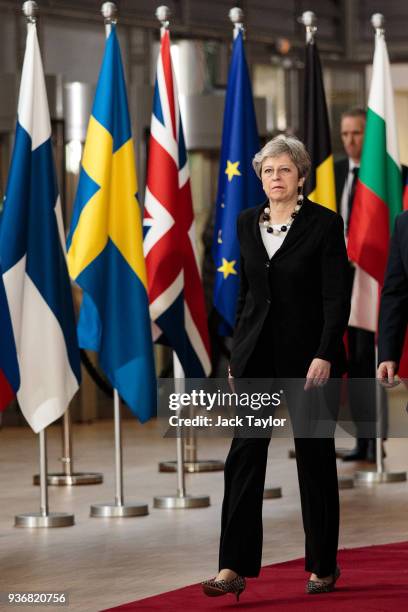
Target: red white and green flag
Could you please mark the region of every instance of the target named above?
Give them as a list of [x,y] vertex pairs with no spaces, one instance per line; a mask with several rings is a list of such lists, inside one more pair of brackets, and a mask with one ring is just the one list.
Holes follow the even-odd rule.
[[357,266],[353,287],[352,303],[350,325],[373,331],[377,330],[379,291],[384,279],[389,247],[390,238],[396,216],[402,211],[402,184],[392,83],[389,59],[383,30],[377,30],[376,34],[371,87],[369,95],[366,126],[359,175],[350,222],[347,246],[349,257]]

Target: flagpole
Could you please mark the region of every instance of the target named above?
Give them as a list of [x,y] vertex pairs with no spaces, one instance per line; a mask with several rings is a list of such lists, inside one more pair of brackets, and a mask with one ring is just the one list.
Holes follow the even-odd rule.
[[229,12],[229,17],[230,21],[234,24],[233,33],[233,39],[235,39],[241,31],[244,35],[245,30],[243,21],[244,17],[244,14],[241,8],[237,7],[233,7]]
[[[312,11],[305,11],[297,21],[305,26],[305,37],[306,45],[310,44],[314,44],[315,39],[315,35],[317,31],[317,15]],[[354,484],[353,479],[346,477],[341,477],[338,479],[339,489],[346,489],[353,488]],[[336,448],[336,458],[342,458],[349,452],[348,449],[342,448]],[[289,458],[295,458],[295,450],[289,450]]]
[[[220,471],[224,469],[224,462],[220,460],[199,460],[197,457],[197,441],[194,428],[190,428],[190,432],[185,436],[184,441],[186,457],[183,462],[184,470],[189,473],[216,471]],[[235,7],[229,11],[230,21],[234,24],[233,33],[234,40],[240,31],[244,32],[244,27],[243,20],[244,14],[241,8]],[[170,460],[159,462],[159,472],[172,472],[177,471],[177,461]],[[159,7],[155,13],[159,21],[164,21],[168,25],[168,21],[169,13],[166,12],[167,7]],[[271,490],[268,497],[281,497],[281,488]],[[162,15],[160,11],[164,11]]]
[[[176,434],[176,459],[177,483],[177,494],[172,496],[156,496],[154,499],[154,507],[160,509],[189,508],[206,507],[210,505],[210,500],[208,496],[198,496],[186,495],[185,478],[184,445],[183,433],[181,427],[177,427]],[[176,391],[182,391],[185,387],[185,375],[181,364],[175,351],[173,351],[173,363],[175,387]],[[169,28],[169,20],[171,12],[169,8],[163,5],[156,9],[155,15],[161,25],[160,32],[161,38]],[[167,462],[167,468],[161,469],[159,465],[159,471],[174,471],[174,462]]]
[[[41,527],[62,527],[74,525],[74,515],[67,513],[50,513],[48,503],[47,474],[47,460],[46,431],[44,426],[38,434],[39,442],[40,484],[40,512],[20,514],[15,516],[15,526],[20,527],[40,528]],[[32,29],[36,29],[38,6],[36,2],[32,1],[28,1],[23,4],[22,11],[26,19],[28,34]]]
[[[38,434],[39,438],[40,478],[40,512],[26,513],[15,516],[15,527],[22,527],[37,528],[42,527],[65,527],[74,525],[74,514],[55,512],[49,513],[47,479],[47,457],[46,434],[46,429],[42,429]],[[33,2],[27,2],[24,4],[36,4]],[[35,23],[35,21],[30,20],[29,23]]]
[[[27,513],[15,516],[15,526],[36,528],[39,527],[61,527],[74,525],[74,515],[67,513],[50,513],[48,505],[47,472],[47,461],[46,432],[43,428],[39,433],[40,478],[40,512],[32,513]],[[37,3],[33,1],[28,1],[23,4],[22,11],[26,18],[27,26],[31,25],[35,26],[37,21],[38,7]]]
[[[376,442],[376,470],[360,470],[355,473],[355,479],[356,483],[364,485],[369,485],[385,483],[402,482],[407,480],[407,472],[390,472],[385,470],[384,463],[382,440],[383,440],[383,395],[384,391],[380,381],[375,380],[376,387],[375,392],[376,424],[377,431]],[[375,351],[375,362],[376,368],[378,361],[378,347],[376,344]]]
[[[186,494],[184,462],[184,450],[183,433],[181,425],[176,427],[176,444],[177,486],[177,491],[176,495],[163,495],[154,497],[154,507],[158,509],[180,509],[209,507],[210,503],[210,496],[202,495],[196,495],[194,496]],[[176,393],[183,393],[185,388],[185,378],[183,369],[175,351],[173,351],[174,384]],[[181,410],[179,408],[176,414]]]
[[[47,474],[47,484],[53,486],[70,486],[86,484],[101,484],[103,481],[103,476],[101,473],[87,472],[73,472],[72,428],[70,412],[69,406],[63,416],[62,429],[62,456],[59,460],[62,462],[63,472],[51,473]],[[40,475],[36,473],[33,477],[33,485],[40,485]],[[30,14],[31,20],[31,7],[26,7]],[[26,2],[24,6],[31,4]]]
[[[177,480],[178,484],[177,491],[177,496],[184,498],[185,496],[185,485],[184,462],[184,443],[182,435],[181,436],[182,428],[177,426],[176,450],[177,448]],[[185,390],[185,378],[183,369],[175,351],[173,351],[173,365],[175,388],[178,392],[183,393]]]
[[[383,394],[383,390],[379,381],[376,381],[376,391],[375,395],[377,426],[376,447],[376,471],[357,471],[355,475],[356,482],[367,485],[394,482],[407,481],[407,476],[406,472],[387,472],[384,468],[384,460],[382,447],[383,431],[382,433],[383,417],[383,403],[382,398]],[[379,13],[374,13],[371,18],[371,24],[375,31],[375,40],[380,39],[385,39],[385,16]],[[378,358],[378,345],[375,346],[375,369],[377,368]]]
[[[304,11],[297,21],[305,26],[305,39],[306,45],[313,45],[315,41],[315,37],[317,30],[317,15],[312,11]],[[354,487],[354,483],[353,478],[342,476],[338,476],[338,485],[339,489],[349,489]],[[345,449],[336,449],[336,457],[340,458],[343,457],[346,451]],[[295,451],[291,449],[289,452],[289,458],[295,458]]]
[[305,26],[306,34],[306,44],[314,44],[314,36],[317,30],[317,19],[316,14],[312,11],[305,11],[299,19],[299,23],[301,23]]
[[[144,516],[148,514],[148,505],[143,503],[124,503],[123,468],[122,445],[121,424],[120,401],[118,390],[115,387],[113,400],[114,408],[114,430],[115,452],[115,502],[111,503],[103,503],[91,505],[90,512],[90,517],[101,518],[99,517],[108,518]],[[101,12],[104,18],[106,38],[110,35],[112,25],[116,25],[117,21],[117,7],[115,3],[111,2],[105,2],[101,8]]]
[[[407,481],[407,472],[387,472],[384,468],[384,460],[382,447],[383,431],[382,433],[383,417],[383,403],[382,399],[383,391],[380,381],[376,381],[376,391],[375,395],[377,427],[376,446],[376,469],[372,471],[359,470],[355,474],[355,479],[358,484],[368,485],[386,483]],[[374,13],[371,18],[371,23],[375,31],[375,39],[385,39],[385,16],[379,13]],[[375,353],[375,369],[377,368],[378,358],[378,347],[376,344]]]
[[[72,428],[70,410],[69,406],[63,416],[62,431],[62,457],[60,458],[63,468],[63,472],[51,473],[47,473],[47,484],[53,486],[72,486],[77,485],[100,484],[103,482],[103,474],[91,472],[73,472]],[[40,485],[40,476],[37,474],[33,476],[33,485]]]
[[[233,7],[229,12],[229,18],[233,25],[233,39],[234,41],[241,31],[244,38],[245,37],[244,16],[243,10],[239,7]],[[264,499],[276,499],[282,497],[282,491],[281,487],[264,487],[264,491],[263,496]]]

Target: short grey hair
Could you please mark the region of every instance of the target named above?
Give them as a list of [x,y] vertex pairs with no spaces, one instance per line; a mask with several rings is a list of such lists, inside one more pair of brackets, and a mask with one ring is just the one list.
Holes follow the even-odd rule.
[[296,166],[298,171],[299,178],[306,178],[311,168],[311,162],[310,157],[303,143],[297,137],[281,134],[268,141],[263,147],[254,157],[252,163],[254,169],[258,177],[261,178],[262,165],[265,159],[269,157],[277,157],[283,154],[287,154]]

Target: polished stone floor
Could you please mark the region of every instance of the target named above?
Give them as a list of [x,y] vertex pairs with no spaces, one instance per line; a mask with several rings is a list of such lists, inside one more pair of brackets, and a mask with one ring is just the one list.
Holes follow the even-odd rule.
[[[134,420],[125,420],[123,424],[125,501],[148,502],[150,514],[146,517],[122,519],[98,519],[89,517],[89,504],[114,500],[113,440],[112,421],[107,420],[74,425],[75,468],[79,471],[103,472],[103,485],[72,487],[49,487],[49,510],[75,513],[75,526],[67,528],[30,530],[13,526],[15,514],[39,510],[39,490],[31,484],[33,474],[38,470],[38,439],[27,427],[5,427],[0,430],[0,486],[2,502],[0,519],[1,591],[69,591],[70,611],[92,612],[199,581],[214,574],[217,566],[217,552],[223,484],[223,472],[187,475],[187,494],[209,494],[212,503],[209,508],[186,510],[160,510],[152,508],[154,495],[173,494],[176,490],[176,475],[158,473],[158,462],[175,457],[175,440],[162,438],[154,421],[141,425]],[[404,482],[341,491],[341,547],[347,547],[408,540],[408,484]],[[266,485],[282,486],[282,499],[267,500],[264,504],[264,544],[263,563],[268,564],[303,556],[303,539],[295,461],[288,458],[291,439],[273,439],[270,448]],[[408,470],[407,439],[390,439],[387,444],[386,469]],[[209,439],[199,441],[198,456],[203,459],[225,459],[229,444],[228,439]],[[59,424],[48,428],[49,471],[61,471],[58,459],[61,455]],[[354,473],[356,464],[342,464],[339,460],[339,473],[345,475]],[[353,440],[337,440],[337,446],[352,446]]]

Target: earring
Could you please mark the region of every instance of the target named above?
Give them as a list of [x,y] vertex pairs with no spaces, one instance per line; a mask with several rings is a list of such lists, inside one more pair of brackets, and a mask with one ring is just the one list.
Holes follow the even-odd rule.
[[301,206],[303,202],[304,198],[303,193],[303,185],[299,185],[298,188],[298,192],[297,201],[299,206]]

